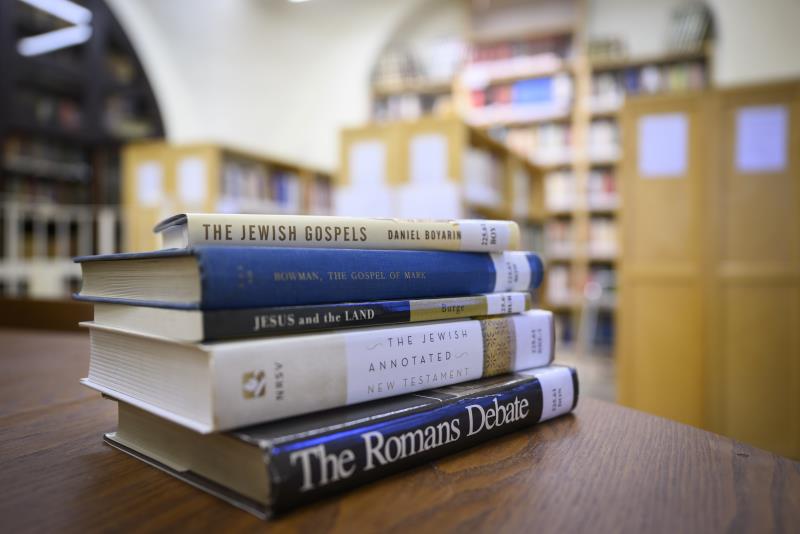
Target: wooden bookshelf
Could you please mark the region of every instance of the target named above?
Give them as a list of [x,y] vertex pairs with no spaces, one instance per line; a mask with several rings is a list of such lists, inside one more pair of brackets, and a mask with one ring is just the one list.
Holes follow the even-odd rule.
[[140,142],[127,145],[123,150],[123,213],[128,223],[125,228],[125,249],[131,251],[152,250],[160,245],[152,231],[157,222],[170,215],[183,212],[276,213],[301,214],[330,214],[332,201],[332,175],[326,171],[245,150],[213,144],[195,144],[179,145],[162,142]]
[[[427,117],[420,120],[373,124],[343,130],[341,136],[341,157],[342,165],[336,184],[343,188],[354,187],[355,155],[359,146],[378,146],[384,155],[376,160],[383,163],[383,168],[370,169],[370,176],[378,177],[375,187],[384,187],[393,190],[414,183],[411,145],[416,138],[440,139],[443,149],[441,167],[446,175],[441,179],[459,187],[460,211],[454,215],[462,217],[472,215],[484,218],[511,219],[527,224],[540,225],[544,215],[542,196],[541,170],[525,158],[518,155],[482,130],[468,125],[459,119]],[[497,201],[486,204],[470,200],[468,179],[470,166],[466,154],[470,151],[486,154],[496,163],[497,175],[490,192]],[[407,214],[394,212],[382,214],[386,216],[410,216]],[[524,202],[514,199],[524,197]]]

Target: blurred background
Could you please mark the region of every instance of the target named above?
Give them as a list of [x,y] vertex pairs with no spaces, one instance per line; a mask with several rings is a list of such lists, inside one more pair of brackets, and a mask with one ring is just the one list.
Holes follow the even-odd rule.
[[91,319],[91,307],[69,300],[81,281],[73,255],[156,249],[152,226],[167,215],[188,211],[514,219],[522,226],[525,247],[541,252],[547,263],[546,283],[535,299],[557,314],[560,360],[581,368],[583,393],[732,436],[790,457],[800,458],[800,69],[800,3],[795,0],[391,0],[226,0],[0,0],[0,326],[75,330],[77,321]]

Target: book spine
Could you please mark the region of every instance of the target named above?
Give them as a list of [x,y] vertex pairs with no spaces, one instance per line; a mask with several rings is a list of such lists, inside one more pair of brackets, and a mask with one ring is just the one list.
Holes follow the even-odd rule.
[[464,220],[434,221],[370,218],[277,215],[251,215],[187,214],[188,245],[295,247],[311,248],[389,249],[494,252],[519,249],[520,241],[519,227],[514,221]]
[[221,310],[203,312],[203,340],[207,341],[322,331],[334,329],[465,318],[524,312],[531,307],[530,293],[512,292],[452,298],[385,301],[269,308]]
[[539,286],[543,276],[542,262],[536,254],[523,252],[486,253],[415,251],[298,249],[247,247],[227,248],[219,247],[198,247],[195,251],[199,265],[202,289],[201,310],[336,303],[398,299],[434,298],[514,291],[528,291]]
[[445,401],[428,409],[375,422],[367,421],[357,427],[275,446],[269,451],[268,472],[271,485],[272,510],[277,514],[305,502],[368,483],[402,470],[446,456],[504,434],[568,413],[575,408],[578,396],[577,375],[574,369],[555,366],[529,372],[529,379],[492,390],[486,390]]
[[224,430],[377,399],[401,395],[509,372],[544,366],[552,362],[554,345],[553,317],[550,311],[534,310],[525,313],[478,320],[461,320],[398,326],[346,330],[329,333],[234,342],[210,346],[213,408],[213,430]]

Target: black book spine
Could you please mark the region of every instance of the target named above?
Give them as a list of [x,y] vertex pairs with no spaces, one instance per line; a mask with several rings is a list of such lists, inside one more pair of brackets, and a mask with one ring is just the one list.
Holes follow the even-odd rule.
[[501,386],[473,391],[464,396],[455,396],[423,411],[395,415],[375,422],[368,421],[356,427],[273,446],[269,452],[268,471],[271,483],[271,508],[273,514],[278,514],[298,505],[376,480],[397,472],[462,450],[493,438],[571,411],[577,404],[577,376],[574,369],[566,367],[551,367],[530,372],[530,378]]
[[411,318],[410,301],[383,301],[377,302],[335,304],[329,305],[281,307],[208,311],[203,312],[204,341],[212,341],[237,338],[260,337],[276,334],[282,335],[326,330],[345,327],[359,327],[409,322]]

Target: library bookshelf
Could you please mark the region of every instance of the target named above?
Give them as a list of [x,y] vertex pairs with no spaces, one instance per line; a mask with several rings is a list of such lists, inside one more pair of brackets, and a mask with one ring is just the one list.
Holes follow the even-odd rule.
[[[629,99],[621,115],[626,158],[620,172],[626,207],[621,216],[622,241],[620,330],[617,367],[619,401],[626,405],[717,432],[793,458],[800,456],[800,271],[800,82],[790,82],[666,96]],[[666,171],[654,171],[641,145],[648,143],[641,125],[652,120],[683,121],[686,135],[673,134],[685,151],[684,166]],[[769,136],[774,149],[764,152],[762,138]],[[663,132],[662,149],[672,142]],[[758,116],[754,126],[748,126],[749,116]]]
[[120,251],[121,219],[119,213],[119,166],[121,145],[133,139],[164,137],[164,130],[158,105],[146,74],[128,37],[104,1],[98,0],[86,0],[78,9],[91,12],[91,34],[85,42],[45,53],[24,49],[29,38],[68,28],[70,24],[36,6],[38,2],[0,2],[0,171],[2,246],[0,250],[0,296],[41,301],[68,299],[79,283],[80,268],[71,261],[72,256]]
[[[661,55],[627,57],[619,50],[600,55],[588,44],[585,2],[578,1],[563,9],[571,14],[546,27],[508,30],[477,31],[487,13],[474,6],[470,9],[471,29],[465,37],[460,66],[452,71],[451,79],[427,79],[424,55],[415,59],[412,49],[406,50],[407,56],[391,58],[389,73],[394,76],[389,85],[377,75],[371,88],[374,127],[390,118],[413,119],[450,114],[453,109],[464,121],[505,145],[542,171],[541,192],[543,238],[537,241],[548,261],[543,296],[544,305],[556,312],[560,343],[575,347],[579,353],[615,352],[618,269],[620,252],[619,217],[623,207],[623,195],[617,183],[623,152],[619,121],[626,99],[643,94],[683,94],[707,90],[713,49],[708,43],[696,49],[672,51]],[[504,211],[484,208],[473,212],[495,217]],[[394,181],[399,170],[387,172],[388,182]],[[395,106],[386,105],[394,98]]]
[[330,214],[332,199],[332,175],[326,171],[239,149],[208,143],[178,145],[165,142],[138,142],[124,146],[122,161],[122,212],[126,221],[124,237],[127,251],[152,250],[161,246],[152,230],[156,223],[172,214],[186,212]]
[[[541,240],[541,226],[544,216],[542,171],[527,159],[517,154],[479,128],[472,126],[455,117],[426,117],[418,120],[376,123],[343,130],[341,134],[341,168],[337,178],[338,191],[375,199],[383,195],[398,202],[384,204],[383,211],[350,214],[408,217],[471,217],[516,220],[522,225],[526,247],[534,248],[532,241]],[[362,209],[380,209],[376,201]],[[339,209],[348,209],[345,203]],[[430,196],[437,196],[431,203]]]

